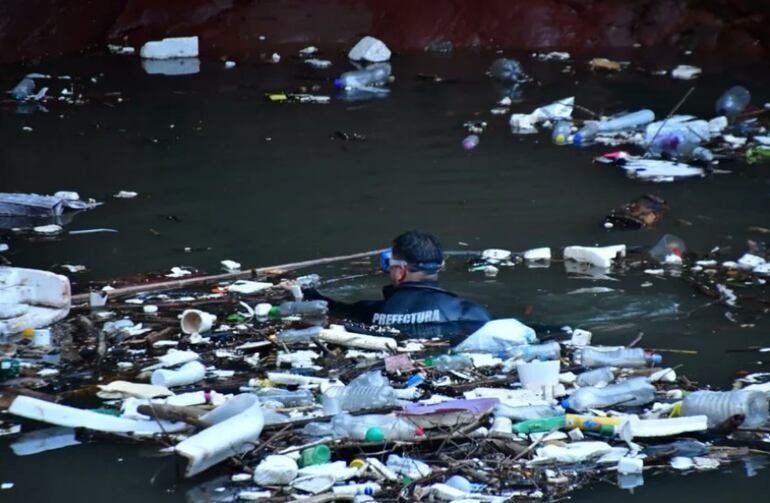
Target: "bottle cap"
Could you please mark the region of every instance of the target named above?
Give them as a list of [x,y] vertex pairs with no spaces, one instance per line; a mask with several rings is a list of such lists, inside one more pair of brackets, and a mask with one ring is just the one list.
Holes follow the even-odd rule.
[[557,145],[563,145],[566,143],[566,139],[565,135],[560,133],[555,136],[554,140]]
[[334,80],[334,86],[337,88],[342,88],[344,87],[343,82],[340,78]]
[[416,436],[424,436],[425,434],[424,429],[421,427],[417,427],[416,426],[415,431]]
[[363,460],[358,458],[353,460],[348,465],[352,468],[360,468],[364,467],[367,463]]
[[33,328],[26,328],[22,330],[22,336],[29,338],[34,336],[35,334],[35,329]]
[[375,443],[381,443],[384,441],[385,437],[383,430],[377,426],[368,428],[366,432],[365,437],[366,442]]
[[581,134],[580,133],[576,133],[573,137],[573,143],[578,146],[582,146],[583,142],[583,138]]
[[656,365],[661,363],[663,359],[662,356],[662,355],[654,353],[650,355],[651,362]]
[[280,309],[278,306],[272,306],[268,312],[268,316],[273,317],[279,317],[281,316]]
[[563,401],[562,399],[561,406],[565,409],[570,409],[570,406],[569,399],[564,399]]

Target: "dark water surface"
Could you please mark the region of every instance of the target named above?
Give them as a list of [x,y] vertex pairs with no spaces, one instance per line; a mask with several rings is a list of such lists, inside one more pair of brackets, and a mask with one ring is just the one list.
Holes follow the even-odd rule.
[[[86,264],[89,273],[70,275],[78,288],[89,280],[187,265],[214,272],[222,259],[234,259],[248,266],[269,265],[385,247],[392,237],[406,229],[421,228],[435,232],[449,249],[560,247],[573,244],[653,245],[666,231],[679,235],[696,252],[731,243],[736,259],[745,251],[748,225],[770,226],[770,164],[722,163],[732,173],[670,184],[649,184],[627,180],[618,168],[591,164],[602,148],[578,149],[552,146],[547,135],[511,136],[505,116],[490,116],[498,91],[483,75],[494,54],[461,54],[448,58],[419,55],[399,56],[393,63],[396,79],[389,97],[381,100],[323,105],[268,103],[263,93],[320,84],[319,95],[332,93],[329,79],[348,67],[339,60],[331,70],[317,72],[288,57],[278,65],[243,64],[226,72],[219,62],[204,61],[199,75],[170,77],[146,75],[135,58],[92,56],[57,61],[40,68],[5,68],[0,79],[7,89],[28,69],[74,76],[92,101],[82,106],[50,105],[50,112],[18,116],[6,101],[0,109],[0,190],[45,193],[68,189],[106,202],[100,209],[76,215],[68,229],[114,227],[119,233],[72,236],[52,241],[6,237],[14,265],[47,268],[63,263]],[[644,332],[643,346],[698,351],[697,355],[664,352],[665,360],[701,383],[726,387],[739,370],[767,370],[756,353],[725,353],[725,349],[766,344],[770,323],[760,318],[753,328],[742,328],[725,318],[724,306],[704,306],[709,300],[675,278],[661,279],[637,273],[600,280],[578,279],[556,262],[546,269],[506,268],[493,281],[466,271],[462,258],[451,258],[443,280],[446,287],[485,303],[496,316],[517,316],[529,321],[592,328],[596,343],[623,344]],[[0,476],[17,484],[0,495],[6,501],[186,501],[186,491],[207,478],[177,482],[172,459],[146,456],[156,451],[98,443],[16,458],[5,444],[0,445]],[[588,74],[579,61],[577,75],[562,74],[565,63],[524,63],[539,82],[524,86],[523,101],[511,110],[523,113],[559,98],[576,94],[578,103],[601,112],[650,107],[663,117],[692,85],[697,87],[681,111],[710,118],[714,99],[728,86],[740,82],[753,91],[757,105],[769,101],[767,68],[734,66],[724,62],[704,63],[704,75],[693,83],[645,75],[634,68],[653,67],[657,54],[637,54],[631,68],[615,76]],[[749,479],[738,463],[715,473],[649,476],[633,497],[640,501],[723,501],[730,493],[761,501],[770,485],[767,470]],[[650,191],[670,202],[671,211],[655,229],[629,232],[607,231],[599,224],[608,211]],[[372,275],[330,285],[326,292],[348,299],[377,295],[384,278]],[[477,149],[467,154],[460,146],[466,120],[485,120],[490,124]],[[606,484],[577,492],[575,501],[611,501],[628,494]],[[315,269],[325,277],[372,271],[373,265],[335,265]],[[417,73],[436,73],[459,82],[438,84],[415,79]],[[347,142],[331,138],[336,130],[364,134],[367,141]],[[113,199],[111,195],[123,189],[140,193],[134,200]],[[569,292],[599,286],[615,290],[598,294]],[[104,93],[121,91],[122,104]],[[205,251],[184,253],[185,246]]]

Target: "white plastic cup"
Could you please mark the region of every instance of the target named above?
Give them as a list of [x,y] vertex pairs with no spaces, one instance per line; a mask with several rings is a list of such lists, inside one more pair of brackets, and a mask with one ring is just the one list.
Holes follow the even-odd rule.
[[202,333],[210,330],[217,319],[216,315],[199,310],[191,309],[183,311],[181,318],[180,323],[182,332],[189,335]]
[[543,394],[548,399],[552,398],[554,393],[554,389],[559,383],[560,362],[556,360],[550,361],[535,361],[527,363],[522,362],[517,364],[517,369],[520,381],[525,388],[539,394]]
[[187,385],[196,383],[204,378],[206,370],[204,365],[197,361],[192,361],[187,363],[175,370],[167,369],[158,369],[153,372],[151,378],[151,384],[161,386],[170,387]]

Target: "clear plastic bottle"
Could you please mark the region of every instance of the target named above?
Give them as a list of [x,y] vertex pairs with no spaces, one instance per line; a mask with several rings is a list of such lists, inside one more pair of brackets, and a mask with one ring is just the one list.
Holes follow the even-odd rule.
[[270,315],[284,317],[296,315],[315,316],[322,316],[327,314],[328,310],[328,302],[324,300],[314,300],[310,301],[294,301],[284,302],[279,306],[271,308]]
[[636,368],[645,367],[651,364],[658,364],[663,360],[660,355],[647,352],[642,348],[626,348],[622,347],[608,350],[588,346],[576,353],[579,359],[578,363],[587,368],[606,367]]
[[493,62],[489,70],[490,75],[496,79],[505,82],[520,82],[526,78],[521,65],[519,62],[513,59],[499,58]]
[[473,363],[470,357],[464,354],[456,354],[452,355],[442,355],[432,359],[432,367],[440,371],[461,370],[472,367]]
[[720,96],[715,105],[716,113],[719,115],[724,115],[730,117],[737,115],[743,112],[749,104],[751,99],[751,94],[744,86],[733,86]]
[[353,416],[347,413],[340,413],[332,419],[332,425],[335,436],[339,438],[348,438],[356,440],[365,440],[367,436],[367,432],[372,428],[379,428],[382,432],[385,440],[395,441],[396,440],[407,441],[414,440],[420,437],[424,434],[423,430],[405,420],[394,415],[371,414],[367,415]]
[[561,355],[561,347],[559,343],[555,341],[543,343],[544,344],[523,345],[515,347],[505,352],[504,356],[516,359],[523,359],[524,361],[541,360],[558,360]]
[[276,388],[277,389],[262,389],[257,391],[256,394],[261,402],[270,401],[276,401],[281,403],[286,407],[293,407],[313,405],[315,401],[313,394],[310,390],[305,389],[301,389],[294,391],[285,390]]
[[375,86],[381,86],[387,83],[391,74],[391,67],[389,63],[379,63],[367,66],[365,69],[346,72],[333,82],[336,87],[342,89],[366,89]]
[[673,255],[681,258],[682,256],[687,250],[684,240],[672,234],[666,234],[651,248],[649,253],[652,259],[664,264],[669,260],[668,256]]
[[558,121],[553,128],[551,137],[554,144],[559,145],[563,145],[567,143],[571,133],[572,123],[569,121]]
[[319,335],[323,327],[319,326],[312,326],[307,328],[297,329],[288,329],[282,331],[276,335],[277,340],[286,344],[291,344],[307,342],[311,341],[315,337]]
[[766,423],[768,419],[768,397],[760,391],[744,390],[734,390],[725,392],[711,391],[697,391],[689,394],[684,398],[681,409],[682,416],[704,415],[708,417],[708,427],[714,427],[736,415],[746,416],[741,426],[752,428],[758,427]]
[[599,121],[586,121],[585,125],[573,136],[573,143],[577,145],[582,145],[590,141],[598,134],[604,132],[613,132],[637,128],[653,122],[655,118],[653,110],[644,109],[638,111]]
[[421,461],[411,458],[405,456],[403,457],[396,454],[390,454],[387,459],[386,466],[395,472],[399,474],[407,476],[414,480],[430,475],[433,472],[429,465]]
[[619,383],[610,385],[603,388],[591,387],[578,388],[569,398],[562,401],[562,407],[581,412],[591,409],[611,407],[627,407],[647,404],[653,401],[655,389],[644,377],[628,379]]
[[364,374],[351,381],[348,385],[329,388],[324,396],[325,409],[328,401],[335,400],[340,410],[352,411],[369,408],[375,408],[398,404],[397,394],[386,378],[378,371],[372,371]]
[[564,410],[558,407],[549,405],[510,406],[500,402],[495,408],[494,413],[495,417],[503,417],[508,418],[514,421],[523,421],[535,419],[540,419],[564,414]]
[[614,375],[612,371],[609,367],[602,367],[584,372],[578,375],[575,383],[580,387],[596,386],[600,384],[608,384],[614,381]]

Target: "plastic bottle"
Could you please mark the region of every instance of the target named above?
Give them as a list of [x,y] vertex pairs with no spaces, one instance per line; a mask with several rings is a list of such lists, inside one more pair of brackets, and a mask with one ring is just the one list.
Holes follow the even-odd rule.
[[709,391],[697,391],[689,394],[684,398],[681,409],[681,414],[685,416],[700,415],[707,415],[709,427],[714,427],[736,415],[746,416],[741,426],[752,428],[761,426],[768,421],[768,397],[760,391],[742,390],[735,390],[725,392]]
[[390,454],[387,459],[386,466],[397,473],[409,477],[414,480],[430,475],[433,472],[430,466],[423,462],[412,458],[400,456],[396,454]]
[[632,378],[617,384],[613,384],[603,388],[590,387],[580,388],[572,394],[569,398],[562,401],[562,406],[566,409],[571,409],[577,411],[584,411],[595,408],[616,407],[626,407],[646,404],[653,401],[655,389],[645,378]]
[[381,407],[398,403],[396,392],[379,371],[374,371],[363,374],[352,381],[347,386],[330,388],[323,396],[325,408],[328,400],[334,400],[338,402],[339,409],[347,411],[353,411],[361,409]]
[[35,88],[35,81],[29,77],[25,77],[9,92],[15,100],[21,101],[27,99],[31,95]]
[[264,389],[256,391],[256,394],[261,402],[272,401],[278,401],[286,407],[293,407],[313,405],[315,401],[312,391],[305,389],[301,389],[294,391],[279,389]]
[[502,417],[509,418],[516,421],[524,421],[532,419],[539,419],[561,415],[564,411],[560,408],[555,406],[547,405],[512,406],[501,403],[496,406],[494,411],[495,417]]
[[661,355],[646,352],[641,348],[625,348],[623,347],[610,350],[605,350],[593,347],[587,346],[577,353],[580,359],[579,363],[584,367],[588,368],[605,367],[638,368],[648,366],[648,364],[659,364],[662,360]]
[[519,82],[525,78],[521,65],[518,61],[511,59],[499,58],[493,62],[489,70],[492,77],[498,80],[506,82]]
[[568,428],[578,428],[583,431],[588,431],[606,434],[612,434],[616,428],[621,426],[625,420],[624,418],[612,417],[592,416],[568,414],[565,415],[565,426]]
[[332,487],[332,492],[337,496],[355,496],[362,495],[371,496],[380,492],[381,488],[379,484],[372,482],[366,482],[364,483],[360,483],[337,486]]
[[306,448],[301,451],[298,463],[301,468],[314,465],[324,464],[330,461],[331,457],[331,451],[327,445],[318,445],[317,446]]
[[638,111],[599,121],[586,121],[585,125],[573,136],[573,143],[580,146],[591,140],[599,133],[620,131],[640,127],[654,121],[655,117],[654,112],[648,109],[644,109]]
[[565,425],[565,416],[560,416],[548,417],[546,418],[529,420],[517,423],[512,426],[512,430],[517,433],[525,433],[548,432],[555,429],[562,429]]
[[478,135],[472,134],[463,139],[462,144],[464,150],[469,151],[475,148],[479,144],[480,140]]
[[342,89],[366,89],[375,86],[381,86],[388,82],[391,72],[391,67],[389,63],[379,63],[367,66],[365,69],[346,72],[342,74],[339,78],[334,81],[335,87]]
[[609,367],[603,367],[584,372],[578,375],[575,383],[580,387],[596,386],[599,384],[608,384],[614,381],[614,375],[612,371]]
[[551,137],[554,144],[558,145],[562,145],[566,144],[568,140],[571,133],[572,123],[568,121],[558,121],[553,128]]
[[288,344],[307,342],[311,341],[313,338],[319,335],[323,327],[319,326],[312,326],[307,328],[297,329],[288,329],[281,332],[276,335],[278,341]]
[[349,438],[355,440],[366,440],[367,434],[371,428],[377,427],[382,431],[384,440],[393,441],[399,440],[404,441],[412,441],[424,435],[424,433],[422,429],[394,415],[382,415],[376,414],[353,416],[347,413],[341,413],[333,418],[332,425],[335,436],[342,438]]
[[751,98],[750,92],[744,86],[733,86],[720,96],[715,105],[716,113],[719,115],[725,115],[729,117],[732,117],[741,113],[744,111],[750,102]]
[[561,347],[559,343],[555,341],[541,344],[525,345],[517,346],[501,354],[499,356],[520,359],[525,361],[540,360],[556,360],[560,358],[561,354]]
[[470,357],[464,354],[455,354],[453,355],[442,355],[431,360],[432,361],[427,363],[435,369],[440,371],[461,370],[472,367],[473,363]]
[[284,317],[297,315],[320,316],[325,315],[328,311],[328,302],[324,300],[314,300],[310,301],[293,301],[285,302],[280,305],[270,309],[269,315],[276,317]]

